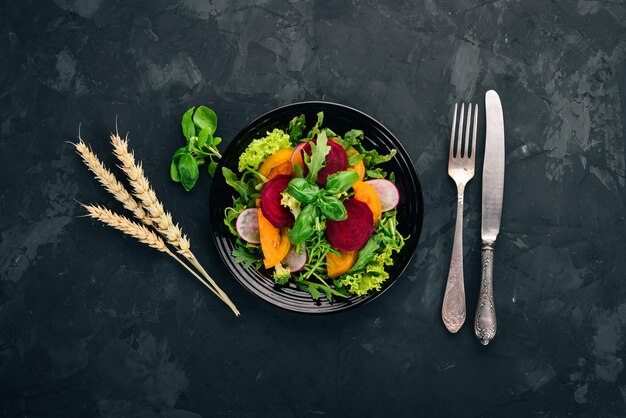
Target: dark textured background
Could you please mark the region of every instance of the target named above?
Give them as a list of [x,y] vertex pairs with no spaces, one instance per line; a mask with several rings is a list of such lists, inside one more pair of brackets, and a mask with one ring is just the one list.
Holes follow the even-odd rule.
[[[0,210],[0,412],[3,416],[200,417],[561,416],[626,417],[626,337],[626,224],[624,105],[626,98],[626,10],[623,2],[579,1],[278,1],[181,0],[177,2],[88,0],[0,1]],[[306,99],[326,99],[357,107],[385,123],[401,140],[414,159],[425,193],[425,225],[420,245],[406,274],[378,301],[338,316],[312,317],[288,313],[261,302],[242,289],[219,262],[209,235],[210,180],[205,172],[191,194],[168,180],[169,157],[181,142],[179,116],[191,105],[208,104],[219,114],[219,131],[227,143],[248,121],[277,106]],[[451,104],[457,100],[483,101],[485,90],[498,89],[504,105],[507,142],[505,205],[495,267],[499,333],[491,346],[479,346],[468,323],[456,336],[448,334],[438,317],[451,249],[455,204],[455,188],[446,173]],[[107,141],[117,117],[163,202],[190,236],[195,251],[244,313],[239,320],[169,258],[86,218],[75,200],[118,206],[98,187],[65,140],[75,140],[80,123],[82,135],[107,163],[114,164]],[[465,253],[468,314],[472,319],[479,283],[480,179],[478,175],[467,190]]]

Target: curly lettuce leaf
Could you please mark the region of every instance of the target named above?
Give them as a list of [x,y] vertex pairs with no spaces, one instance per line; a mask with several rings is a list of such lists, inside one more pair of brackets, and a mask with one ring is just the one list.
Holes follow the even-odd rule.
[[337,283],[344,286],[351,293],[358,296],[364,295],[372,291],[380,291],[382,284],[390,277],[385,267],[393,265],[393,261],[392,254],[400,251],[404,247],[405,239],[397,230],[397,222],[395,210],[384,216],[374,235],[370,239],[360,252],[355,266],[347,273],[341,276],[337,281]]
[[239,171],[242,172],[247,168],[249,168],[256,171],[262,162],[271,155],[280,149],[291,146],[289,134],[286,134],[283,130],[275,128],[273,131],[267,133],[265,137],[254,139],[248,146],[244,152],[240,155],[238,167]]

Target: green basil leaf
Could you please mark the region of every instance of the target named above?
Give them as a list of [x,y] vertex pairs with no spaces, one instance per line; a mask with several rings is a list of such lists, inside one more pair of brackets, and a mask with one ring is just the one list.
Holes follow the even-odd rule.
[[199,149],[207,145],[207,144],[211,135],[208,128],[204,128],[198,133],[197,140],[197,144],[196,144]]
[[176,182],[181,182],[180,177],[178,169],[178,163],[182,155],[189,153],[188,147],[181,147],[173,154],[171,163],[170,168],[170,176],[172,180]]
[[222,142],[222,138],[220,137],[214,137],[212,142],[212,146],[216,146]]
[[348,272],[355,272],[361,270],[367,266],[373,259],[377,250],[380,248],[380,238],[376,235],[371,237],[362,249],[359,251],[357,260],[353,267]]
[[172,160],[170,167],[170,175],[172,180],[176,182],[181,182],[180,178],[178,166],[178,161]]
[[178,149],[177,149],[175,153],[173,155],[172,160],[178,162],[181,156],[186,153],[189,153],[188,147],[182,147]]
[[305,128],[305,115],[303,114],[298,117],[294,117],[289,123],[287,132],[290,136],[291,140],[295,143],[302,137],[303,132]]
[[333,196],[321,196],[318,201],[319,208],[324,216],[328,219],[335,221],[341,221],[347,219],[347,212],[344,205],[340,200]]
[[314,205],[306,205],[298,216],[294,224],[289,233],[289,237],[292,244],[297,245],[302,244],[312,237],[315,232],[315,224],[316,219],[319,215],[318,208]]
[[190,191],[194,186],[197,180],[199,175],[198,166],[197,162],[191,154],[185,154],[181,156],[179,161],[178,166],[180,177],[181,182],[186,191]]
[[192,120],[192,115],[195,108],[196,107],[192,107],[185,112],[182,118],[181,124],[183,133],[188,142],[192,137],[196,135],[196,130],[194,124]]
[[193,116],[193,121],[199,129],[208,129],[209,134],[214,134],[216,130],[217,126],[217,116],[213,110],[205,106],[199,106],[194,115]]
[[335,173],[328,177],[325,189],[329,195],[335,195],[346,191],[356,183],[359,179],[359,175],[356,171],[352,170],[348,170],[344,171]]
[[287,188],[287,192],[300,202],[309,204],[314,202],[317,198],[318,194],[320,190],[318,186],[314,183],[306,179],[302,178],[293,178],[290,182]]
[[212,178],[214,175],[218,165],[216,162],[212,161],[211,161],[208,166],[208,171]]

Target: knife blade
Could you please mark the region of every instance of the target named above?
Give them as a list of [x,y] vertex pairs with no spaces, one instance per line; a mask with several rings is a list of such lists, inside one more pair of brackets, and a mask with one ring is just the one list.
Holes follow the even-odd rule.
[[493,277],[494,245],[500,229],[504,184],[505,143],[503,113],[500,99],[496,91],[490,90],[485,95],[486,131],[485,151],[482,184],[482,223],[481,228],[482,250],[482,276],[474,327],[476,336],[483,345],[487,345],[495,337],[497,325],[493,292]]
[[483,241],[494,242],[499,232],[501,219],[504,181],[504,171],[505,153],[503,113],[499,96],[495,91],[491,90],[485,94],[486,122],[486,138],[482,184],[482,216],[481,237]]

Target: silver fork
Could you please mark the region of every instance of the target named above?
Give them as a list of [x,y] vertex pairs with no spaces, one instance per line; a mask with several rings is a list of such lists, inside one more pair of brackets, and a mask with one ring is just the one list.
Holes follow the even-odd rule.
[[453,122],[451,135],[448,174],[456,183],[458,196],[455,232],[450,266],[442,308],[442,319],[447,329],[452,333],[456,333],[464,323],[466,318],[466,309],[463,270],[463,210],[464,190],[466,185],[474,176],[478,105],[475,105],[472,132],[471,153],[468,153],[470,146],[470,128],[472,116],[472,107],[470,102],[467,111],[467,120],[465,134],[463,134],[465,107],[461,106],[457,133],[457,104],[455,104]]

